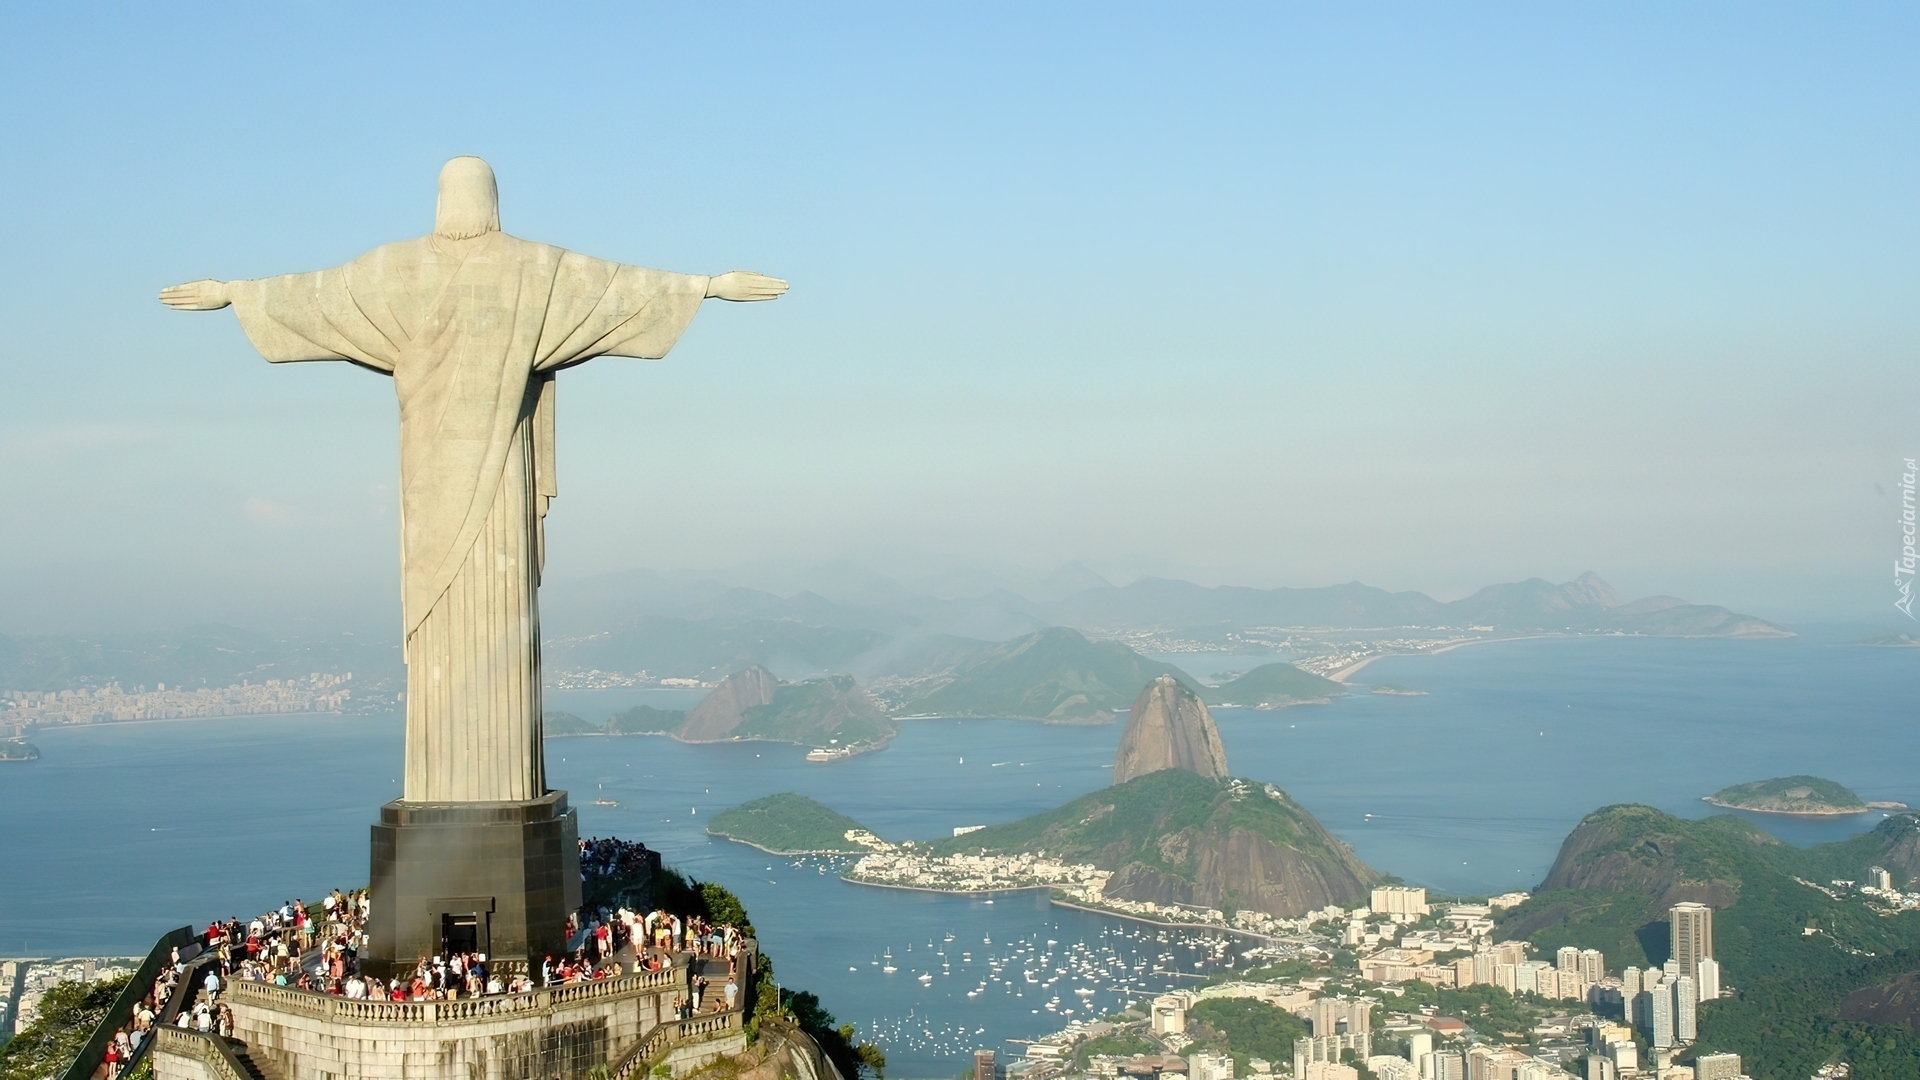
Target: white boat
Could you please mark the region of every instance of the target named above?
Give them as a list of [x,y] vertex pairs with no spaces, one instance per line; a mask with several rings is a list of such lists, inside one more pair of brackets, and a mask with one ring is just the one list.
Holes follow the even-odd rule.
[[924,973],[917,979],[924,985],[929,985],[933,980],[933,976],[929,973]]

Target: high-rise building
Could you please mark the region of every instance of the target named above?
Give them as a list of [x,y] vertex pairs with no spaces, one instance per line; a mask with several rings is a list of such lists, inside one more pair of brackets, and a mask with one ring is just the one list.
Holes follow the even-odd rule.
[[1674,996],[1670,988],[1661,986],[1649,991],[1644,991],[1642,996],[1649,999],[1648,1018],[1648,1029],[1652,1046],[1657,1049],[1671,1048],[1675,1042],[1674,1019]]
[[1641,969],[1634,967],[1627,967],[1622,973],[1622,994],[1630,1006],[1632,1000],[1643,990],[1643,982]]
[[1383,914],[1395,917],[1396,921],[1410,921],[1429,914],[1430,909],[1426,899],[1425,887],[1381,886],[1372,890],[1370,907],[1373,914]]
[[1408,1055],[1409,1059],[1417,1064],[1424,1057],[1433,1052],[1433,1036],[1425,1031],[1409,1036],[1409,1044]]
[[1696,1058],[1695,1063],[1696,1080],[1731,1080],[1742,1075],[1741,1059],[1738,1054],[1728,1053],[1705,1054]]
[[1680,903],[1670,909],[1672,959],[1678,962],[1679,974],[1696,977],[1700,961],[1714,956],[1712,926],[1713,909],[1707,905],[1695,903]]
[[1556,968],[1563,972],[1579,972],[1581,952],[1578,948],[1571,946],[1563,946],[1556,952]]
[[1716,960],[1710,957],[1701,961],[1699,965],[1697,983],[1699,998],[1702,1001],[1717,999],[1720,995],[1720,967]]
[[1674,1032],[1676,1041],[1691,1044],[1697,1037],[1696,1005],[1698,1000],[1695,980],[1683,974],[1672,983],[1672,990],[1674,1002]]
[[1419,1062],[1422,1072],[1422,1080],[1465,1080],[1465,1066],[1461,1055],[1456,1052],[1437,1052],[1424,1056]]
[[1598,950],[1589,949],[1580,951],[1580,971],[1583,981],[1589,984],[1596,984],[1606,977],[1605,959],[1603,953]]
[[1513,992],[1532,992],[1550,996],[1557,996],[1557,986],[1550,992],[1542,989],[1542,983],[1552,978],[1553,966],[1544,961],[1526,961],[1515,966],[1514,986],[1510,988]]
[[1188,998],[1181,994],[1169,994],[1156,997],[1151,1004],[1151,1026],[1156,1035],[1183,1033],[1185,1029],[1185,1010]]
[[1315,1038],[1350,1033],[1368,1033],[1371,1029],[1371,1012],[1375,1002],[1370,1000],[1339,997],[1321,997],[1311,1003],[1310,1023]]
[[1892,877],[1889,871],[1882,867],[1876,866],[1870,868],[1869,875],[1873,887],[1889,891],[1893,889]]
[[973,1080],[996,1080],[996,1058],[995,1051],[990,1050],[977,1050],[974,1055],[974,1063]]
[[1472,958],[1473,964],[1473,984],[1489,984],[1495,982],[1495,971],[1498,961],[1495,953],[1489,951],[1475,952]]

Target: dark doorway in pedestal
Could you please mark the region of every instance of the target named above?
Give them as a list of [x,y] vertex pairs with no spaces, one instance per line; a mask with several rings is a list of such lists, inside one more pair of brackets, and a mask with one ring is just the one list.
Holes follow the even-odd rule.
[[441,937],[442,955],[474,953],[480,951],[479,934],[479,921],[477,913],[443,913],[441,919]]

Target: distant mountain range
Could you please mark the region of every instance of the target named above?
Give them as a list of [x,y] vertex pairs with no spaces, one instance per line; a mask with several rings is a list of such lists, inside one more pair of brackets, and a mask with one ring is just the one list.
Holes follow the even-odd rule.
[[548,737],[608,735],[663,734],[690,743],[742,740],[783,742],[806,746],[873,746],[890,740],[897,730],[891,719],[852,677],[844,674],[783,684],[763,667],[754,666],[728,676],[689,711],[665,710],[639,704],[596,727],[564,711],[546,713],[544,731]]
[[909,632],[1001,641],[1052,625],[1107,631],[1233,626],[1306,627],[1331,629],[1487,626],[1497,630],[1606,630],[1667,636],[1786,636],[1788,631],[1758,618],[1662,595],[1628,601],[1593,572],[1559,585],[1538,579],[1489,586],[1461,600],[1442,602],[1418,592],[1391,592],[1356,582],[1315,588],[1206,587],[1182,580],[1147,578],[1116,587],[1074,562],[1039,583],[1017,589],[997,580],[993,589],[965,597],[936,596],[864,581],[854,595],[835,598],[807,590],[783,596],[767,591],[708,582],[683,582],[639,571],[599,583],[591,604],[573,598],[580,586],[560,586],[552,608],[569,614],[556,620],[577,624],[584,615],[603,627],[649,616],[704,622],[767,619],[869,631],[896,637]]
[[[948,591],[940,596],[873,575],[846,574],[836,599],[810,590],[790,594],[642,571],[543,589],[546,665],[550,671],[646,672],[655,677],[714,679],[758,664],[788,680],[833,673],[849,673],[864,681],[926,678],[968,668],[1013,659],[989,655],[1006,644],[1060,626],[1099,636],[1146,630],[1207,635],[1237,628],[1290,627],[1355,630],[1404,627],[1481,628],[1480,632],[1616,632],[1659,636],[1782,637],[1791,632],[1752,616],[1660,596],[1627,602],[1593,573],[1558,586],[1539,579],[1488,587],[1462,600],[1441,602],[1417,592],[1394,593],[1357,583],[1305,589],[1256,589],[1151,578],[1116,587],[1076,562],[1042,578],[1014,583],[989,575],[956,575],[917,584]],[[311,640],[275,637],[222,626],[204,626],[170,634],[0,637],[0,690],[49,690],[96,682],[230,685],[243,679],[350,670],[381,684],[399,683],[398,644],[345,635]],[[1147,679],[1171,669],[1161,665],[1118,683],[1078,687],[1067,677],[1052,705],[1087,715],[1126,705]],[[1279,695],[1299,701],[1327,696],[1301,684]],[[976,678],[949,693],[999,694]],[[978,595],[952,595],[952,591],[984,586]]]
[[1128,707],[1144,685],[1165,674],[1197,687],[1189,675],[1172,666],[1147,659],[1117,641],[1092,641],[1070,628],[1054,627],[985,649],[956,666],[945,680],[932,683],[922,692],[909,695],[894,711],[902,713],[931,713],[946,716],[1022,717],[1058,722],[1111,721],[1115,710]]

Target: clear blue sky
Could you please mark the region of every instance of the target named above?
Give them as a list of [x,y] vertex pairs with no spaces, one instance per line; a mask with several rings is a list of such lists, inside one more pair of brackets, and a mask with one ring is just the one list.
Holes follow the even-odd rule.
[[1491,581],[1598,571],[1630,593],[1668,592],[1779,617],[1879,617],[1890,610],[1898,465],[1918,453],[1920,9],[1904,5],[1360,5],[1136,6],[41,5],[0,15],[0,317],[0,631],[162,625],[209,617],[392,621],[396,588],[395,410],[389,381],[346,365],[267,366],[226,314],[184,316],[154,302],[162,284],[317,269],[430,228],[435,170],[452,154],[481,154],[498,169],[507,231],[607,258],[691,272],[757,268],[794,282],[774,305],[710,305],[665,363],[601,359],[563,377],[550,581],[628,567],[707,568],[778,559],[937,559],[1203,568],[1211,580],[1306,585],[1356,579],[1450,597]]

